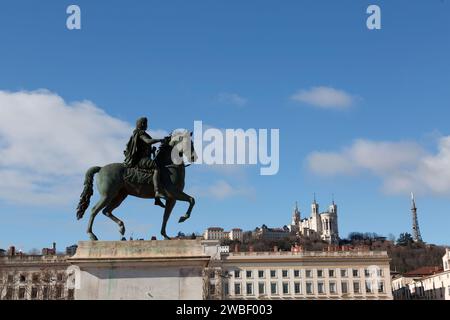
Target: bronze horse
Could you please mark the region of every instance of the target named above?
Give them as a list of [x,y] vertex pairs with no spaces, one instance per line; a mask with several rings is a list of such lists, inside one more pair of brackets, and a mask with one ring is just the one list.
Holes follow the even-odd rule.
[[[125,226],[123,222],[111,213],[130,195],[141,198],[149,199],[153,199],[155,194],[153,184],[150,180],[148,183],[133,183],[124,178],[127,169],[122,163],[116,163],[101,167],[94,167],[89,169],[86,174],[83,190],[77,210],[77,220],[82,219],[85,212],[89,206],[91,197],[93,194],[93,185],[94,175],[98,173],[97,180],[97,188],[101,197],[99,201],[92,209],[87,231],[92,241],[98,240],[92,229],[95,217],[101,211],[106,216],[118,224],[122,240],[125,240]],[[197,157],[191,137],[192,133],[184,130],[170,134],[170,142],[161,144],[157,155],[160,168],[160,179],[166,199],[164,216],[161,230],[161,234],[165,239],[170,240],[166,233],[166,228],[167,222],[177,201],[189,202],[189,207],[185,215],[180,218],[179,223],[183,222],[190,218],[191,212],[195,204],[194,198],[183,192],[185,185],[185,164],[183,161],[183,156],[187,157],[190,162],[195,162]]]

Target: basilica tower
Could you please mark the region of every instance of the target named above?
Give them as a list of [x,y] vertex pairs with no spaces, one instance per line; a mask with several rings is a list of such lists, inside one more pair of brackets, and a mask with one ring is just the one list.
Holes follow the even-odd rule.
[[336,245],[339,241],[338,222],[337,211],[337,207],[333,198],[332,204],[329,206],[328,211],[321,214],[322,230],[322,239],[329,242]]
[[319,234],[323,233],[322,232],[322,224],[320,215],[319,210],[319,205],[316,201],[316,197],[314,193],[314,199],[312,204],[311,207],[312,212],[311,213],[311,228],[316,232]]
[[292,220],[291,225],[296,225],[298,226],[300,222],[301,218],[300,212],[298,208],[298,204],[296,201],[292,217]]

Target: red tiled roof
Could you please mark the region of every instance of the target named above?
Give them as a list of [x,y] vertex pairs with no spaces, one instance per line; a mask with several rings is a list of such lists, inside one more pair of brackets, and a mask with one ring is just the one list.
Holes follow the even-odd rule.
[[410,271],[404,274],[404,276],[414,277],[415,276],[423,276],[432,275],[443,271],[442,267],[436,266],[425,266],[427,267],[422,267],[415,270]]

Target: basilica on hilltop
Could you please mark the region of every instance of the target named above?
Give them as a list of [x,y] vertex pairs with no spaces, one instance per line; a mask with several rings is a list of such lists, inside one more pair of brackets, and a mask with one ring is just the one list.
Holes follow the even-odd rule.
[[319,213],[319,206],[315,198],[311,206],[311,217],[301,219],[301,214],[297,203],[296,203],[292,217],[291,223],[288,227],[291,233],[294,233],[301,237],[301,236],[314,238],[315,237],[319,238],[332,244],[338,244],[339,240],[337,206],[333,200],[327,211]]

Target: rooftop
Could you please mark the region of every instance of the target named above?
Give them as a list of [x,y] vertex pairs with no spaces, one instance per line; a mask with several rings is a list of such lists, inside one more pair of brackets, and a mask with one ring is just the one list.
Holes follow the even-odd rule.
[[222,254],[221,260],[225,263],[262,263],[260,262],[269,263],[325,263],[329,264],[342,263],[356,263],[365,265],[378,264],[380,263],[388,265],[390,260],[390,259],[386,251],[354,251],[324,252],[316,251],[298,252],[279,251],[277,252],[235,252],[227,254]]
[[18,264],[23,265],[29,264],[31,265],[43,263],[46,264],[55,264],[66,263],[67,259],[67,255],[53,255],[49,256],[37,255],[33,255],[17,254],[13,256],[0,256],[0,264],[5,266]]
[[408,277],[421,277],[425,276],[432,275],[439,273],[443,271],[443,268],[439,266],[425,266],[427,267],[422,267],[408,272],[403,275],[403,276]]
[[283,251],[266,251],[262,252],[234,252],[230,253],[230,256],[293,256],[300,257],[298,256],[309,257],[334,257],[357,256],[388,256],[387,251],[335,251],[331,252],[323,251],[305,251],[301,252]]

